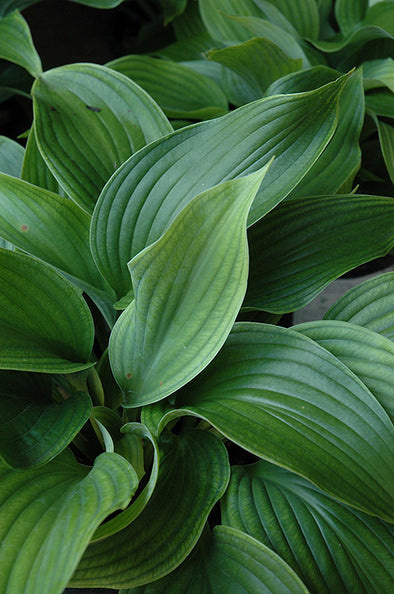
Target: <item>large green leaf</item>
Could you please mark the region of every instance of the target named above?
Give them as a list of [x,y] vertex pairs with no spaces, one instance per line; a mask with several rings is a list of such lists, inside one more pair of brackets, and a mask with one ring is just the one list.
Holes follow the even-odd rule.
[[316,322],[310,322],[294,326],[294,330],[301,332],[315,341],[332,353],[356,374],[371,391],[389,415],[394,422],[394,396],[393,392],[394,378],[394,343],[387,338],[369,329],[348,322],[324,320]]
[[384,410],[360,380],[342,363],[326,350],[308,338],[289,329],[254,323],[238,323],[234,328],[222,350],[207,369],[177,394],[173,411],[168,412],[161,421],[160,429],[173,418],[187,413],[204,418],[231,440],[257,455],[298,473],[338,499],[374,515],[390,520],[394,517],[393,487],[394,483],[394,469],[390,460],[394,443],[393,426]]
[[364,63],[363,64],[364,88],[367,90],[384,86],[388,87],[394,94],[394,60],[390,57],[385,59],[381,59],[371,60]]
[[272,83],[266,92],[267,97],[268,95],[295,93],[310,91],[334,81],[341,75],[338,71],[323,65],[319,65],[292,73],[281,78]]
[[394,272],[389,272],[370,279],[351,289],[332,306],[327,312],[323,318],[327,319],[340,320],[354,323],[372,330],[394,340],[394,306],[393,302],[394,286]]
[[120,594],[162,594],[178,592],[184,594],[215,594],[219,592],[253,594],[307,594],[306,588],[287,564],[271,550],[244,533],[228,526],[216,526],[211,534],[207,531],[200,540],[194,551],[179,568],[167,576],[149,585],[120,591]]
[[280,205],[250,229],[248,234],[250,249],[250,276],[244,306],[280,313],[296,310],[308,303],[332,281],[357,266],[388,253],[394,244],[394,199],[389,197],[354,195],[344,195],[312,197],[295,199]]
[[61,594],[66,586],[96,527],[111,513],[126,506],[138,484],[135,473],[129,463],[117,454],[104,453],[97,458],[92,469],[76,463],[70,452],[64,452],[60,457],[38,469],[19,472],[10,470],[0,463],[0,559],[2,570],[0,576],[0,589],[5,594],[14,594],[18,592],[44,592],[48,594]]
[[206,119],[224,114],[228,111],[228,103],[226,97],[218,84],[204,76],[179,63],[140,55],[130,55],[108,62],[107,66],[127,76],[148,92],[163,110],[168,117],[173,118]]
[[0,136],[0,172],[17,177],[19,177],[21,173],[24,151],[23,147],[18,143],[4,136]]
[[393,530],[391,526],[346,506],[328,496],[302,478],[267,462],[261,461],[251,465],[234,467],[228,490],[222,502],[222,517],[224,523],[249,534],[275,551],[296,571],[313,594],[354,594],[390,594],[394,577],[392,557]]
[[268,167],[266,167],[248,176],[226,182],[199,195],[186,206],[162,237],[135,257],[129,264],[135,298],[116,323],[110,339],[109,355],[114,376],[124,393],[124,406],[135,407],[157,401],[174,392],[202,370],[214,357],[226,339],[235,320],[245,295],[248,273],[248,257],[246,223],[249,209]]
[[130,279],[127,263],[130,259],[159,238],[174,218],[191,199],[201,192],[223,181],[245,175],[259,169],[275,155],[275,159],[252,206],[248,223],[256,222],[267,210],[267,205],[273,206],[293,189],[311,167],[326,146],[336,127],[337,103],[338,98],[347,77],[309,93],[272,97],[254,102],[217,119],[181,129],[141,150],[124,164],[111,179],[103,191],[93,214],[91,234],[91,250],[102,273],[121,298],[130,290]]
[[32,257],[7,250],[0,249],[0,368],[7,369],[60,373],[76,371],[93,365],[88,360],[92,350],[94,335],[93,321],[88,307],[80,294],[61,274]]
[[378,125],[379,139],[382,152],[385,164],[391,180],[394,185],[394,126],[383,121],[378,120]]
[[341,32],[345,37],[351,34],[361,23],[365,17],[368,7],[368,0],[336,0],[335,5],[335,17],[338,23]]
[[277,79],[297,70],[301,67],[301,61],[293,59],[287,56],[283,52],[278,46],[267,39],[261,38],[254,38],[241,44],[218,50],[212,50],[207,53],[207,58],[217,62],[231,69],[243,79],[246,88],[245,93],[249,101],[261,98],[271,83]]
[[71,585],[78,587],[108,587],[117,588],[138,586],[160,578],[172,571],[185,559],[199,539],[208,515],[214,505],[222,496],[227,486],[230,472],[226,449],[220,441],[210,433],[197,430],[189,430],[178,436],[167,434],[162,437],[161,446],[163,450],[158,481],[154,492],[148,504],[134,522],[122,531],[110,537],[90,545],[72,579]]
[[23,181],[0,173],[0,236],[11,242],[25,251],[41,259],[61,270],[100,290],[111,293],[111,289],[100,274],[93,260],[89,246],[89,238],[90,216],[72,201],[56,194]]
[[62,451],[66,448],[88,419],[92,408],[90,397],[85,393],[73,393],[67,399],[56,402],[51,399],[52,382],[50,376],[38,374],[15,372],[0,372],[0,454],[5,462],[13,468],[24,468],[41,466],[57,456]]
[[33,77],[39,76],[42,72],[41,62],[33,44],[29,27],[26,21],[18,11],[14,11],[4,18],[0,18],[0,58],[4,59],[19,65],[26,69]]
[[110,176],[131,154],[150,142],[170,132],[172,128],[165,116],[150,96],[128,78],[106,67],[92,64],[72,64],[50,70],[41,75],[35,82],[32,89],[34,108],[34,124],[37,143],[41,153],[51,171],[73,200],[90,213],[102,188]]
[[[268,2],[280,10],[280,11],[299,33],[302,37],[313,38],[317,38],[319,34],[319,22],[320,20],[318,8],[318,2],[315,0],[268,0]],[[254,0],[258,6],[264,6],[266,3],[259,0]]]
[[34,131],[34,127],[32,127],[29,134],[26,146],[23,163],[21,177],[24,180],[34,185],[48,190],[57,194],[61,194],[62,190],[59,186],[59,184],[49,169],[42,157],[37,145]]
[[199,7],[201,16],[204,24],[211,37],[216,40],[223,42],[227,45],[234,45],[240,42],[248,40],[251,36],[249,31],[235,20],[227,17],[236,15],[238,16],[251,15],[249,16],[261,17],[262,13],[257,4],[251,0],[199,0]]

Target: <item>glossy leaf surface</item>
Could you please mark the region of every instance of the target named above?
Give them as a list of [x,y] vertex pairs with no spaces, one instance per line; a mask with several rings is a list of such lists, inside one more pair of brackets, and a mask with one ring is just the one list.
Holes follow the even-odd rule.
[[94,333],[93,322],[89,309],[79,292],[62,276],[54,270],[35,259],[21,254],[1,249],[0,257],[0,368],[19,370],[59,373],[70,372],[89,367],[93,364],[88,362],[93,344]]
[[7,60],[25,68],[33,77],[39,76],[42,71],[41,61],[35,49],[31,36],[30,30],[26,21],[17,10],[0,19],[0,58]]
[[[293,189],[311,167],[326,146],[335,128],[338,96],[345,82],[345,78],[310,93],[268,98],[250,104],[217,119],[181,129],[141,150],[124,164],[111,179],[102,193],[93,214],[91,236],[91,246],[94,257],[102,273],[121,298],[130,290],[130,277],[126,264],[133,256],[158,239],[183,207],[199,193],[223,181],[245,175],[260,168],[275,156],[274,161],[251,208],[248,223],[255,222]],[[201,147],[204,147],[205,157],[201,159]]]
[[214,436],[206,432],[191,430],[180,436],[166,435],[161,439],[162,457],[157,485],[150,500],[142,512],[130,526],[108,538],[90,545],[71,581],[71,586],[86,587],[106,586],[117,588],[138,586],[160,578],[172,571],[184,560],[194,547],[202,531],[208,515],[213,506],[224,493],[229,479],[229,466],[225,446]]
[[24,151],[23,147],[18,143],[5,136],[0,136],[0,172],[17,177],[19,177],[21,173]]
[[32,90],[34,105],[34,123],[36,138],[40,151],[53,174],[72,199],[90,213],[102,188],[110,176],[131,154],[150,142],[170,132],[172,128],[157,104],[137,85],[126,77],[106,67],[92,64],[72,64],[46,71],[35,83]]
[[[64,452],[61,456],[39,469],[17,472],[0,465],[0,535],[1,539],[0,558],[2,569],[0,577],[0,589],[5,594],[13,594],[17,592],[45,592],[52,594],[61,594],[66,586],[96,527],[111,513],[126,506],[138,484],[133,469],[120,455],[105,453],[96,458],[93,469],[77,464],[70,452]],[[17,492],[19,497],[12,497]]]
[[379,139],[384,160],[391,180],[394,185],[394,126],[379,120],[378,127]]
[[27,141],[23,163],[21,178],[30,183],[41,188],[46,189],[57,194],[61,194],[62,190],[59,186],[58,182],[49,169],[42,157],[39,151],[35,137],[34,128],[31,128]]
[[170,592],[178,592],[184,594],[212,594],[219,592],[254,594],[307,594],[307,590],[288,565],[270,549],[244,533],[227,526],[216,526],[211,534],[204,535],[196,548],[181,566],[172,573],[164,578],[146,586],[121,591],[120,594],[166,594]]
[[198,378],[183,389],[177,397],[174,412],[169,412],[160,423],[162,428],[171,418],[188,413],[205,418],[228,438],[256,455],[299,473],[338,499],[379,517],[393,519],[394,503],[392,497],[394,474],[390,458],[394,440],[393,427],[386,413],[360,380],[330,353],[309,339],[292,330],[261,324],[236,324],[225,345],[212,363]]
[[253,536],[280,555],[297,573],[312,593],[326,594],[333,592],[344,594],[353,592],[381,594],[389,594],[394,576],[391,564],[393,535],[392,526],[346,506],[328,496],[304,479],[265,461],[250,465],[234,467],[228,490],[222,502],[223,523]]
[[327,312],[324,317],[326,319],[340,320],[350,322],[371,329],[394,341],[394,307],[393,303],[394,285],[394,272],[389,272],[367,280],[351,289],[334,304]]
[[347,195],[325,196],[291,200],[280,205],[250,229],[248,233],[250,248],[250,277],[244,305],[278,313],[293,311],[310,302],[322,289],[339,276],[361,264],[388,253],[394,244],[394,200],[385,196]]
[[224,342],[235,320],[245,294],[248,272],[248,255],[246,231],[246,221],[249,209],[268,167],[249,176],[226,182],[199,195],[185,207],[162,237],[154,244],[136,256],[129,264],[135,298],[116,323],[110,340],[109,355],[114,376],[124,393],[124,406],[134,407],[155,402],[174,392],[202,370],[214,357]]

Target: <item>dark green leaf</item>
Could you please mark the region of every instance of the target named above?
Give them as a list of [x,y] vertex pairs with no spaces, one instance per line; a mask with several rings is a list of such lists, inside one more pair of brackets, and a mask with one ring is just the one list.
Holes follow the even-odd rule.
[[26,21],[17,10],[0,19],[0,58],[4,59],[19,65],[26,69],[33,77],[39,76],[42,72],[41,62],[33,44],[29,27]]
[[21,176],[22,179],[30,183],[60,195],[61,191],[58,183],[40,154],[35,137],[34,128],[31,128],[26,146],[26,147]]
[[167,24],[173,20],[176,17],[183,13],[187,5],[187,0],[160,0],[163,7],[164,14],[165,20],[165,24]]
[[357,27],[359,27],[365,16],[368,8],[368,0],[336,0],[335,5],[335,16],[342,34],[346,37],[352,33]]

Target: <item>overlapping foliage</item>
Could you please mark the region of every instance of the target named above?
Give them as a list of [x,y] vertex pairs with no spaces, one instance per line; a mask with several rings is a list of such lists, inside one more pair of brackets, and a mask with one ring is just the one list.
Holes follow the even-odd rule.
[[[33,120],[25,149],[14,139],[0,137],[0,587],[5,594],[61,594],[66,586],[119,588],[123,594],[196,593],[391,593],[394,504],[393,497],[394,273],[385,273],[352,289],[327,311],[324,320],[284,328],[280,317],[303,307],[339,276],[394,249],[393,149],[394,145],[394,2],[344,0],[163,0],[151,3],[173,35],[173,43],[145,54],[116,57],[108,65],[70,64],[45,71],[34,46],[28,25],[20,11],[39,0],[3,1],[0,14],[0,97],[25,92],[30,80]],[[81,1],[95,8],[114,8],[122,1]]]

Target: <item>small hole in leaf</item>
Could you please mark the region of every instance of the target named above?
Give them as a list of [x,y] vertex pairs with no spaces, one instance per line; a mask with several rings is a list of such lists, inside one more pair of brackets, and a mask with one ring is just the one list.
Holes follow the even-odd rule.
[[21,226],[21,230],[24,232],[28,231],[28,226],[24,224],[22,225]]

